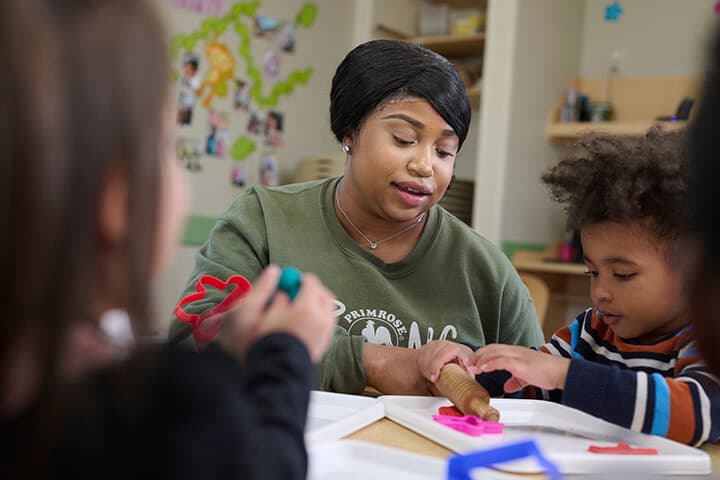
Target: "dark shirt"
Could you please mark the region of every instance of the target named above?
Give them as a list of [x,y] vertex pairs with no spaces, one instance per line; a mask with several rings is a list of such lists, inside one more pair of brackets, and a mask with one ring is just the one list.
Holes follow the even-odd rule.
[[304,444],[304,432],[310,391],[315,381],[315,371],[307,351],[298,339],[286,334],[272,334],[252,345],[243,364],[213,344],[201,353],[166,347],[149,362],[141,355],[119,366],[98,374],[68,395],[60,445],[53,458],[53,476],[60,478],[116,478],[126,480],[138,478],[167,479],[301,479],[306,477],[307,456]]

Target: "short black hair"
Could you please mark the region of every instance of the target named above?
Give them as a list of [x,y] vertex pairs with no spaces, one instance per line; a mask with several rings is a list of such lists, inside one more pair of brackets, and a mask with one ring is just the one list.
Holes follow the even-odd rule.
[[374,40],[359,45],[350,51],[338,67],[332,81],[330,111],[331,129],[340,143],[351,132],[357,130],[368,115],[391,100],[409,97],[417,97],[426,100],[434,109],[452,128],[459,138],[459,148],[463,144],[468,132],[471,115],[471,108],[462,78],[448,59],[423,47],[397,40]]
[[720,140],[718,134],[720,130],[720,29],[714,37],[708,60],[708,66],[698,111],[691,126],[689,135],[690,163],[690,182],[689,197],[692,210],[698,226],[698,234],[702,241],[707,258],[713,263],[715,268],[720,267],[720,248],[716,245],[720,236],[720,211],[717,207],[720,183]]
[[688,205],[686,198],[688,186],[688,156],[685,149],[684,132],[663,130],[659,127],[652,127],[644,136],[637,138],[619,137],[606,134],[591,134],[581,139],[574,153],[543,173],[542,180],[549,188],[553,199],[565,205],[567,214],[567,227],[577,231],[590,224],[606,221],[623,223],[639,221],[652,230],[658,239],[673,241],[692,231]]

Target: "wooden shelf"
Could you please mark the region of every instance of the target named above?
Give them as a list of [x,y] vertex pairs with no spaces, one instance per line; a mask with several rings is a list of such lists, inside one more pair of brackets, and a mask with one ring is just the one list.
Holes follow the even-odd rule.
[[613,121],[595,123],[587,122],[560,123],[561,99],[556,102],[549,115],[546,126],[547,139],[552,143],[565,144],[574,142],[585,134],[597,131],[619,136],[630,137],[643,136],[653,125],[660,124],[667,130],[677,130],[686,126],[688,121],[662,122],[653,119],[662,116],[667,116],[675,113],[679,102],[685,97],[696,98],[702,78],[698,76],[669,76],[665,77],[615,77],[608,83],[608,79],[577,78],[572,81],[578,91],[588,96],[591,102],[610,97],[613,108]]
[[433,36],[411,37],[407,41],[423,46],[444,56],[450,58],[477,56],[482,56],[484,47],[485,37],[485,33],[478,33],[467,35],[449,35]]
[[596,123],[588,122],[575,122],[565,123],[557,122],[549,123],[546,131],[548,139],[552,142],[560,143],[577,140],[587,133],[594,132],[603,132],[618,136],[642,136],[654,125],[661,125],[666,131],[675,130],[683,128],[687,125],[686,121],[667,122],[655,121],[642,122],[620,121],[615,122],[600,122]]

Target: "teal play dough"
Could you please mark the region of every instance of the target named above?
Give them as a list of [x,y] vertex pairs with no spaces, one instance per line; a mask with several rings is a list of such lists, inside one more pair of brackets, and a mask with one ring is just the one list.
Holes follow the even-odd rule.
[[277,289],[278,291],[282,291],[286,293],[291,301],[294,300],[298,293],[300,288],[301,278],[301,272],[297,269],[293,267],[284,267],[281,271]]

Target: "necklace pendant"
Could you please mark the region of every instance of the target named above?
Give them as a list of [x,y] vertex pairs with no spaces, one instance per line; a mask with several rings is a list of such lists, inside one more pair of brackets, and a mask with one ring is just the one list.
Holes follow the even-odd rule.
[[373,250],[377,248],[377,243],[375,242],[371,242],[370,244],[370,248]]

